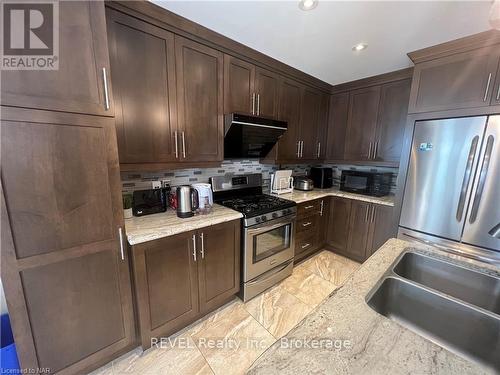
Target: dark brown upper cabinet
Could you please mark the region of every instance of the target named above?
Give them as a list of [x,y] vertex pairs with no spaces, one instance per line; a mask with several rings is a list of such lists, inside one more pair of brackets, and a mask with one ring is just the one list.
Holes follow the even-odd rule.
[[363,88],[350,92],[350,97],[344,157],[348,160],[368,160],[372,159],[374,147],[374,141],[377,123],[377,119],[380,97],[380,86],[371,86],[373,87]]
[[498,103],[496,96],[500,84],[495,79],[499,65],[500,53],[499,45],[495,45],[455,54],[422,62],[417,62],[415,66],[409,108],[409,112],[413,113],[483,107]]
[[381,85],[379,110],[372,154],[372,158],[378,161],[392,162],[398,163],[400,159],[407,113],[411,84],[411,79],[397,81]]
[[268,70],[257,67],[255,73],[255,82],[256,104],[256,115],[268,118],[278,118],[279,85],[279,81],[280,79],[278,75]]
[[280,139],[278,143],[278,159],[283,160],[293,160],[299,158],[300,111],[301,113],[301,85],[295,81],[287,79],[283,79],[280,83],[280,96],[278,116],[280,119],[288,123],[288,127],[286,131]]
[[318,139],[320,122],[320,111],[322,107],[322,94],[317,90],[307,87],[303,87],[302,90],[301,111],[300,124],[300,141],[302,142],[300,148],[300,158],[308,160],[319,159],[320,153],[320,140]]
[[175,35],[176,74],[177,90],[177,118],[180,135],[179,140],[179,146],[181,161],[198,162],[223,161],[223,54],[219,51],[182,37]]
[[254,88],[255,74],[255,65],[228,55],[224,55],[224,114],[233,113],[252,114],[255,110],[255,92]]
[[50,368],[53,373],[85,373],[96,364],[109,361],[118,353],[133,347],[136,338],[132,302],[129,264],[124,235],[121,189],[114,124],[113,118],[3,107],[1,127],[2,137],[2,208],[2,278],[18,353],[22,368]]
[[180,135],[177,131],[176,122],[176,100],[174,34],[111,9],[106,9],[110,53],[116,117],[115,121],[117,134],[120,164],[171,162],[180,159],[181,154]]
[[224,55],[224,113],[240,113],[271,118],[278,118],[278,113],[279,85],[280,77],[275,73],[229,55]]
[[332,95],[330,99],[330,108],[328,116],[328,125],[326,158],[330,160],[343,160],[344,156],[345,142],[347,123],[349,108],[349,92],[346,92],[338,94]]
[[59,65],[59,70],[39,70],[35,71],[23,70],[1,70],[2,85],[1,105],[87,114],[113,116],[114,112],[109,73],[109,64],[104,5],[103,1],[61,1],[59,5]]

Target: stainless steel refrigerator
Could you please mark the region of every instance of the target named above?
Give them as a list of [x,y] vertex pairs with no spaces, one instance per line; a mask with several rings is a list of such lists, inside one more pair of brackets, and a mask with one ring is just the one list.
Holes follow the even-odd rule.
[[415,124],[409,167],[406,180],[398,237],[409,240],[428,242],[473,256],[500,260],[500,116],[480,116],[475,117],[426,121],[420,121]]

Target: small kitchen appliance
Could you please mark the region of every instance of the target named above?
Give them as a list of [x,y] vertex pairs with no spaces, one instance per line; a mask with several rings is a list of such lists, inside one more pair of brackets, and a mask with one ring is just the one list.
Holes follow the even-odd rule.
[[177,187],[176,193],[177,203],[177,216],[180,218],[188,218],[193,216],[195,212],[199,207],[199,199],[197,190],[190,186],[185,185]]
[[322,189],[327,189],[333,187],[333,169],[331,168],[312,167],[310,170],[310,177],[312,180],[315,188]]
[[390,192],[392,173],[388,172],[375,172],[367,171],[347,170],[343,170],[341,175],[340,190],[350,192],[379,197],[388,195]]
[[279,170],[272,174],[271,175],[271,187],[270,192],[276,194],[280,194],[289,193],[293,192],[293,177],[291,177],[293,170]]
[[294,188],[298,190],[305,191],[309,191],[313,190],[314,186],[313,181],[310,179],[306,177],[300,176],[302,177],[295,177],[294,180]]
[[133,192],[133,196],[132,211],[134,216],[141,216],[158,213],[165,212],[167,209],[167,199],[170,188],[159,188],[161,189],[156,189],[138,190]]
[[197,191],[199,202],[199,209],[201,213],[208,213],[211,209],[213,205],[213,195],[211,185],[207,183],[197,183],[190,185]]
[[294,230],[296,214],[296,202],[262,193],[262,174],[250,174],[248,175],[218,176],[210,178],[215,202],[243,214],[242,227],[242,268],[240,296],[244,301],[249,300],[290,275],[293,269],[294,249]]

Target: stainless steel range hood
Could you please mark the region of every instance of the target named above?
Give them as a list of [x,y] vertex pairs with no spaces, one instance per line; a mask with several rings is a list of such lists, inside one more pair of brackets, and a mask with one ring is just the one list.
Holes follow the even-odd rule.
[[266,156],[287,129],[287,123],[283,121],[269,119],[234,113],[225,116],[224,149],[224,158],[260,158]]

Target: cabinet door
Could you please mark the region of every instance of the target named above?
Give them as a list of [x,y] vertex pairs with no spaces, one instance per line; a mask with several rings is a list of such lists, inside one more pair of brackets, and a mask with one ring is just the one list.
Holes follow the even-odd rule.
[[175,42],[178,114],[178,125],[181,132],[180,143],[182,150],[182,160],[189,161],[223,161],[223,53],[179,36],[175,36]]
[[327,244],[336,250],[343,253],[346,252],[348,246],[349,228],[351,209],[351,200],[347,199],[335,197],[331,199],[330,204],[329,220],[327,238]]
[[483,48],[421,63],[415,66],[409,110],[410,113],[426,112],[466,108],[489,106],[493,91],[495,74],[497,70],[500,53],[497,45],[496,49],[488,48]]
[[299,132],[300,114],[301,92],[301,85],[295,81],[284,79],[280,84],[280,90],[279,111],[278,116],[280,120],[287,121],[288,125],[288,129],[287,130],[280,139],[278,143],[278,158],[282,160],[296,160],[298,157],[298,140]]
[[317,140],[319,125],[319,121],[321,101],[321,93],[309,87],[304,87],[302,91],[300,125],[300,135],[299,139],[303,142],[301,156],[302,159],[310,160],[311,159],[318,159],[318,138]]
[[228,55],[224,55],[224,114],[234,113],[251,114],[255,111],[255,92],[254,88],[255,72],[255,66],[252,64]]
[[202,229],[197,233],[198,237],[199,259],[198,265],[199,273],[199,287],[200,311],[206,311],[211,310],[230,298],[230,297],[238,292],[240,287],[240,220],[220,224]]
[[59,70],[2,70],[1,74],[2,84],[1,104],[11,106],[110,116],[114,115],[112,101],[110,96],[110,107],[106,108],[105,99],[103,68],[107,73],[108,94],[111,95],[111,83],[109,79],[109,64],[104,5],[103,1],[60,1],[59,6],[59,66]]
[[330,97],[330,107],[328,120],[327,147],[327,153],[326,158],[330,160],[343,160],[344,154],[348,116],[349,104],[349,92],[333,95]]
[[329,104],[330,96],[322,93],[320,96],[319,121],[318,125],[317,142],[317,159],[325,159],[328,145],[327,142],[328,122],[329,108]]
[[396,235],[396,227],[393,223],[393,207],[381,205],[372,204],[372,209],[370,215],[370,226],[368,244],[366,255],[367,258],[377,250],[390,238]]
[[496,75],[496,81],[493,90],[493,94],[491,100],[491,105],[500,105],[500,61],[499,64],[498,69]]
[[385,84],[381,86],[381,92],[377,128],[373,155],[376,160],[391,162],[399,162],[400,158],[407,115],[408,102],[410,93],[411,80],[408,79]]
[[115,11],[107,9],[107,23],[114,89],[117,134],[120,163],[149,163],[174,161],[178,155],[178,144],[176,154],[175,139],[175,71],[174,38],[173,34],[162,29]]
[[371,154],[377,121],[377,117],[380,95],[380,86],[375,86],[357,90],[350,92],[350,98],[345,149],[345,159],[350,160],[367,160],[371,158]]
[[116,141],[113,120],[109,118],[72,115],[64,113],[3,108],[1,130],[2,185],[4,198],[2,216],[2,279],[20,361],[23,368],[50,368],[54,372],[82,373],[95,363],[111,360],[113,355],[131,346],[135,340],[135,333],[128,262],[126,248],[120,248],[119,229],[124,227]]
[[195,250],[196,232],[187,232],[133,246],[134,273],[141,335],[143,347],[148,348],[151,344],[151,337],[167,336],[194,320],[199,313],[197,256]]
[[353,200],[350,219],[347,255],[355,260],[362,261],[366,260],[366,255],[369,233],[370,217],[371,203]]
[[256,115],[268,118],[277,118],[278,116],[279,83],[279,79],[278,75],[262,68],[256,68],[255,81],[255,91],[257,96],[256,101]]
[[326,243],[329,225],[330,214],[330,202],[331,198],[326,197],[321,199],[320,200],[319,226],[318,238],[318,242],[322,247]]

